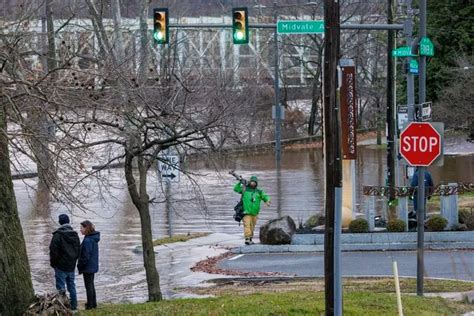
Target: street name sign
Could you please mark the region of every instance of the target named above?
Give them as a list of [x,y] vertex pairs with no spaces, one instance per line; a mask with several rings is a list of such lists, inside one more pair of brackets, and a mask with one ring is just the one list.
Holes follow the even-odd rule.
[[161,176],[163,180],[170,182],[179,182],[180,167],[180,163],[179,156],[175,155],[165,155],[167,156],[162,156],[158,162],[159,173]]
[[409,66],[409,72],[413,74],[418,74],[419,72],[419,65],[417,60],[413,59],[411,61],[410,59]]
[[320,20],[281,20],[277,22],[277,34],[307,34],[324,33],[325,29],[324,21]]
[[430,39],[427,37],[423,37],[420,42],[419,47],[419,54],[425,56],[434,56],[434,46]]
[[392,50],[392,57],[408,57],[413,56],[411,53],[411,48],[407,46],[401,46],[396,49]]
[[412,122],[400,133],[400,153],[407,161],[412,166],[429,166],[442,154],[442,141],[441,136],[435,128],[430,123],[424,122]]

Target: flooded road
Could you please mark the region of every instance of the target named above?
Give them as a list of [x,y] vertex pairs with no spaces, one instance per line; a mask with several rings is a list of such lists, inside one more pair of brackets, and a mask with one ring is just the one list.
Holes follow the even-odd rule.
[[[167,216],[164,203],[151,204],[154,238],[167,236],[171,221],[174,234],[185,234],[189,232],[207,232],[220,233],[224,245],[240,243],[242,229],[232,218],[234,206],[240,197],[232,191],[235,180],[227,172],[232,169],[246,177],[256,175],[259,179],[259,186],[272,197],[272,206],[268,208],[264,206],[258,224],[282,215],[289,215],[297,222],[304,222],[309,216],[323,211],[324,177],[321,149],[310,149],[283,153],[282,170],[279,177],[274,169],[274,153],[218,159],[218,163],[206,161],[184,163],[184,168],[199,175],[194,178],[198,185],[182,176],[179,184],[173,184],[171,188],[172,217]],[[57,227],[57,216],[61,213],[70,213],[73,227],[78,230],[80,221],[90,219],[101,233],[100,252],[100,270],[96,282],[99,302],[145,301],[147,297],[145,278],[141,254],[133,251],[141,244],[139,216],[129,198],[121,169],[102,172],[109,178],[109,184],[104,186],[91,180],[84,202],[89,210],[84,212],[72,206],[51,204],[51,215],[45,217],[34,213],[36,179],[14,181],[19,211],[25,235],[35,289],[38,294],[53,290],[53,274],[49,264],[48,249],[52,231]],[[159,248],[157,259],[158,266],[162,279],[162,287],[167,297],[174,297],[174,287],[205,278],[202,274],[191,274],[188,270],[192,262],[219,254],[226,250],[203,245],[194,248]],[[362,185],[383,185],[385,181],[385,150],[375,146],[361,147],[356,165],[357,185],[357,201],[359,211],[363,209]],[[444,167],[430,167],[435,183],[462,182],[473,181],[474,169],[474,155],[445,157]],[[150,173],[148,188],[150,197],[160,201],[164,200],[164,192],[155,174]],[[77,281],[79,300],[86,298],[81,276]],[[281,208],[280,212],[276,209],[279,201]]]

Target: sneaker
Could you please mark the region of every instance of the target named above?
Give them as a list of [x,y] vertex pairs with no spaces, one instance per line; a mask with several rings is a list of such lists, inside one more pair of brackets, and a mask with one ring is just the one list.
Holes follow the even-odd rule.
[[245,241],[245,245],[250,245],[251,243],[251,239],[250,238],[246,238]]

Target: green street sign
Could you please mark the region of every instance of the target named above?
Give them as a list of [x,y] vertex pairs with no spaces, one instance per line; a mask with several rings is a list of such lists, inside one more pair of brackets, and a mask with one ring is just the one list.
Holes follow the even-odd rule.
[[402,46],[396,49],[392,50],[392,57],[408,57],[413,56],[411,53],[411,48],[407,46]]
[[418,74],[418,70],[419,66],[418,65],[418,61],[414,59],[412,59],[411,61],[410,59],[409,66],[409,72],[413,74]]
[[434,56],[434,46],[430,39],[426,37],[423,37],[420,42],[419,54],[425,56]]
[[307,34],[324,33],[324,21],[320,20],[311,20],[307,21],[301,20],[284,20],[280,21],[277,21],[277,34]]

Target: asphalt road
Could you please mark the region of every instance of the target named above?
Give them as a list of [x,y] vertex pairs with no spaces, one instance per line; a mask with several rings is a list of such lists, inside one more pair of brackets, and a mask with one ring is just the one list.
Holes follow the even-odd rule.
[[[249,272],[278,272],[289,275],[307,277],[324,276],[324,253],[285,253],[283,254],[252,254],[238,255],[220,263],[218,267],[226,269]],[[342,252],[342,276],[392,276],[392,260],[397,261],[399,275],[406,277],[416,277],[416,261],[417,255],[415,251],[388,251],[384,252]],[[425,277],[436,278],[445,278],[474,281],[474,251],[425,251],[424,255],[425,263]]]

